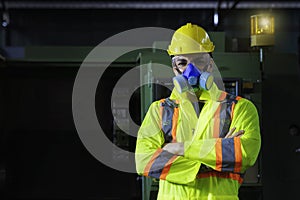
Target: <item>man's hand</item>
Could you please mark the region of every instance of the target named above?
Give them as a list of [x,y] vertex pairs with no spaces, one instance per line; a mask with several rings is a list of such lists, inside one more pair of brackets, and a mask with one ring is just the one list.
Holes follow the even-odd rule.
[[236,129],[236,127],[232,128],[226,135],[225,138],[227,138],[240,137],[244,134],[244,130],[239,130],[241,131],[235,132],[233,135],[233,133]]
[[184,143],[170,143],[166,144],[163,148],[163,150],[165,150],[173,154],[180,155],[178,156],[183,156],[184,154]]

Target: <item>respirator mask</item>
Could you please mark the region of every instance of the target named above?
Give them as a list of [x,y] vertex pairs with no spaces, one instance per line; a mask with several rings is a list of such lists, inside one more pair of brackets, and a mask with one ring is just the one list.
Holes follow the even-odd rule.
[[178,75],[173,78],[173,82],[175,87],[179,93],[181,93],[192,90],[194,92],[200,89],[209,90],[211,87],[214,81],[214,79],[210,72],[207,71],[210,65],[210,55],[208,54],[196,54],[188,57],[182,56],[176,56],[172,58],[172,65],[174,69],[178,72]]

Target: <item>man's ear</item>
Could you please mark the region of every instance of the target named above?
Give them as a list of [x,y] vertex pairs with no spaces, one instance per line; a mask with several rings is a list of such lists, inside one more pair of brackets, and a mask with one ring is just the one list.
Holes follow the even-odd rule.
[[214,64],[213,58],[210,58],[209,67],[208,65],[207,71],[211,73],[212,73]]

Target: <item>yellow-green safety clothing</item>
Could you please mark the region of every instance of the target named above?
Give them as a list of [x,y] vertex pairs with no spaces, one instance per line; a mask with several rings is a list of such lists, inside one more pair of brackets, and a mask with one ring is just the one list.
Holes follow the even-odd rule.
[[[175,142],[184,142],[184,156],[175,155],[162,149],[165,143],[163,133],[161,129],[161,111],[162,113],[161,101],[156,101],[151,104],[139,130],[136,145],[136,170],[139,175],[147,176],[160,179],[159,185],[158,200],[200,200],[207,199],[211,200],[218,199],[222,200],[229,199],[238,199],[238,191],[242,181],[241,174],[245,172],[248,167],[253,166],[259,154],[261,143],[259,120],[257,110],[252,102],[243,98],[238,98],[237,102],[231,107],[231,122],[229,130],[235,127],[236,131],[243,130],[245,131],[241,137],[227,138],[219,138],[221,122],[225,120],[220,108],[226,103],[226,98],[227,93],[218,89],[215,83],[209,91],[203,91],[200,97],[200,101],[204,101],[205,103],[198,118],[190,99],[188,100],[188,92],[179,95],[175,88],[169,98],[178,102],[176,121],[172,128],[176,131]],[[200,170],[200,166],[206,166],[209,170],[206,171]]]

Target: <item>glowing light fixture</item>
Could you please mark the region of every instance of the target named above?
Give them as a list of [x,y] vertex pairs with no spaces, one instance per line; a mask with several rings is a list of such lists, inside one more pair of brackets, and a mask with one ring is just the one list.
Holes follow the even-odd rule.
[[215,10],[214,15],[214,26],[217,26],[219,22],[219,17],[218,12],[219,11]]
[[258,46],[270,46],[274,45],[274,17],[270,15],[266,14],[261,14],[257,15],[252,15],[251,18],[251,47]]

